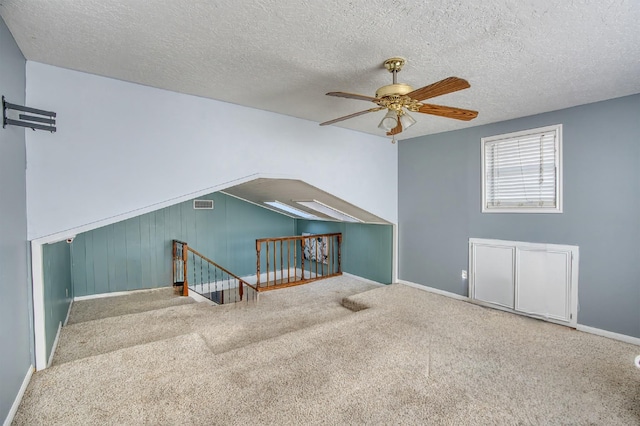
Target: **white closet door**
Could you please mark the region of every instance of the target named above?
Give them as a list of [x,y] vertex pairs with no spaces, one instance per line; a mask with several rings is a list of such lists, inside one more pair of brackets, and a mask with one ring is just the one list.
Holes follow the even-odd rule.
[[515,247],[510,247],[487,245],[474,245],[472,272],[474,270],[473,283],[473,298],[479,300],[514,309],[514,265]]
[[570,308],[571,256],[571,252],[543,251],[518,248],[517,254],[516,301],[515,309],[522,312],[563,321],[570,321]]

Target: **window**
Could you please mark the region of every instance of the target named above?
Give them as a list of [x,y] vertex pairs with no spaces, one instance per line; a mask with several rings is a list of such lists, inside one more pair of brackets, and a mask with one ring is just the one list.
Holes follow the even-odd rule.
[[316,200],[310,201],[295,201],[299,204],[333,218],[336,219],[347,222],[363,222],[363,221],[355,217],[348,214],[328,205]]
[[264,203],[270,206],[283,211],[299,218],[315,220],[321,220],[320,218],[314,215],[295,208],[287,204],[275,200],[270,202],[266,201]]
[[561,154],[562,124],[520,132],[484,138],[481,141],[482,181],[482,212],[545,213],[562,213],[562,190]]

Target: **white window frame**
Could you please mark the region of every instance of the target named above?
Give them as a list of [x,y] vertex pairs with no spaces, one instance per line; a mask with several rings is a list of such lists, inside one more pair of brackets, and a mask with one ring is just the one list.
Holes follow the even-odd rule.
[[[555,125],[495,136],[487,137],[481,139],[481,168],[482,210],[483,213],[563,213],[562,178],[562,124]],[[555,156],[555,206],[551,207],[547,206],[535,207],[530,206],[522,207],[515,206],[499,207],[488,206],[487,201],[487,188],[485,164],[485,145],[490,142],[494,142],[502,140],[511,141],[526,136],[530,136],[549,132],[555,132],[555,141],[556,145]]]

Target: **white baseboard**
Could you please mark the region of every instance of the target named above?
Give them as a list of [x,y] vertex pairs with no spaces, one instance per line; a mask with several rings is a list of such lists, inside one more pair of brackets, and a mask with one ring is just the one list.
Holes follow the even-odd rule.
[[[583,325],[577,323],[576,330],[605,337],[640,346],[640,338],[617,333],[604,330]],[[403,280],[397,280],[398,283],[413,287],[422,290],[445,296],[464,301],[471,301],[468,297],[463,296],[453,293],[429,287]],[[491,306],[492,309],[497,307]]]
[[82,296],[74,297],[73,300],[76,301],[86,300],[93,299],[111,297],[121,296],[150,291],[165,289],[171,286],[163,286],[165,287],[148,288],[135,290],[114,292],[97,294]]
[[579,324],[577,324],[576,328],[577,330],[605,337],[640,346],[640,338],[635,337],[600,329]]
[[454,293],[434,288],[404,280],[397,280],[397,284],[398,283],[419,289],[425,291],[444,296],[459,300],[466,301],[470,300],[468,297],[459,295]]
[[59,324],[55,339],[52,346],[50,355],[47,364],[47,368],[50,367],[59,341],[60,333],[61,335],[62,322],[59,322]]
[[352,274],[345,272],[342,273],[342,274],[367,283],[380,286],[384,286],[387,285],[379,282],[378,282],[362,277]]
[[74,300],[75,299],[71,299],[68,310],[66,316],[65,321],[64,319],[63,327],[67,325],[69,318],[71,310]]
[[13,420],[18,409],[31,378],[34,371],[33,365],[30,365],[21,386],[8,414],[2,426],[10,426]]

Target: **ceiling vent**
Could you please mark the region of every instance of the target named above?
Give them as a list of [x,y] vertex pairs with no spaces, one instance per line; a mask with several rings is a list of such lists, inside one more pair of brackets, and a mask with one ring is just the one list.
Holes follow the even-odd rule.
[[202,200],[194,200],[193,203],[193,208],[196,209],[213,209],[214,207],[214,201],[212,200],[206,200],[200,199]]

